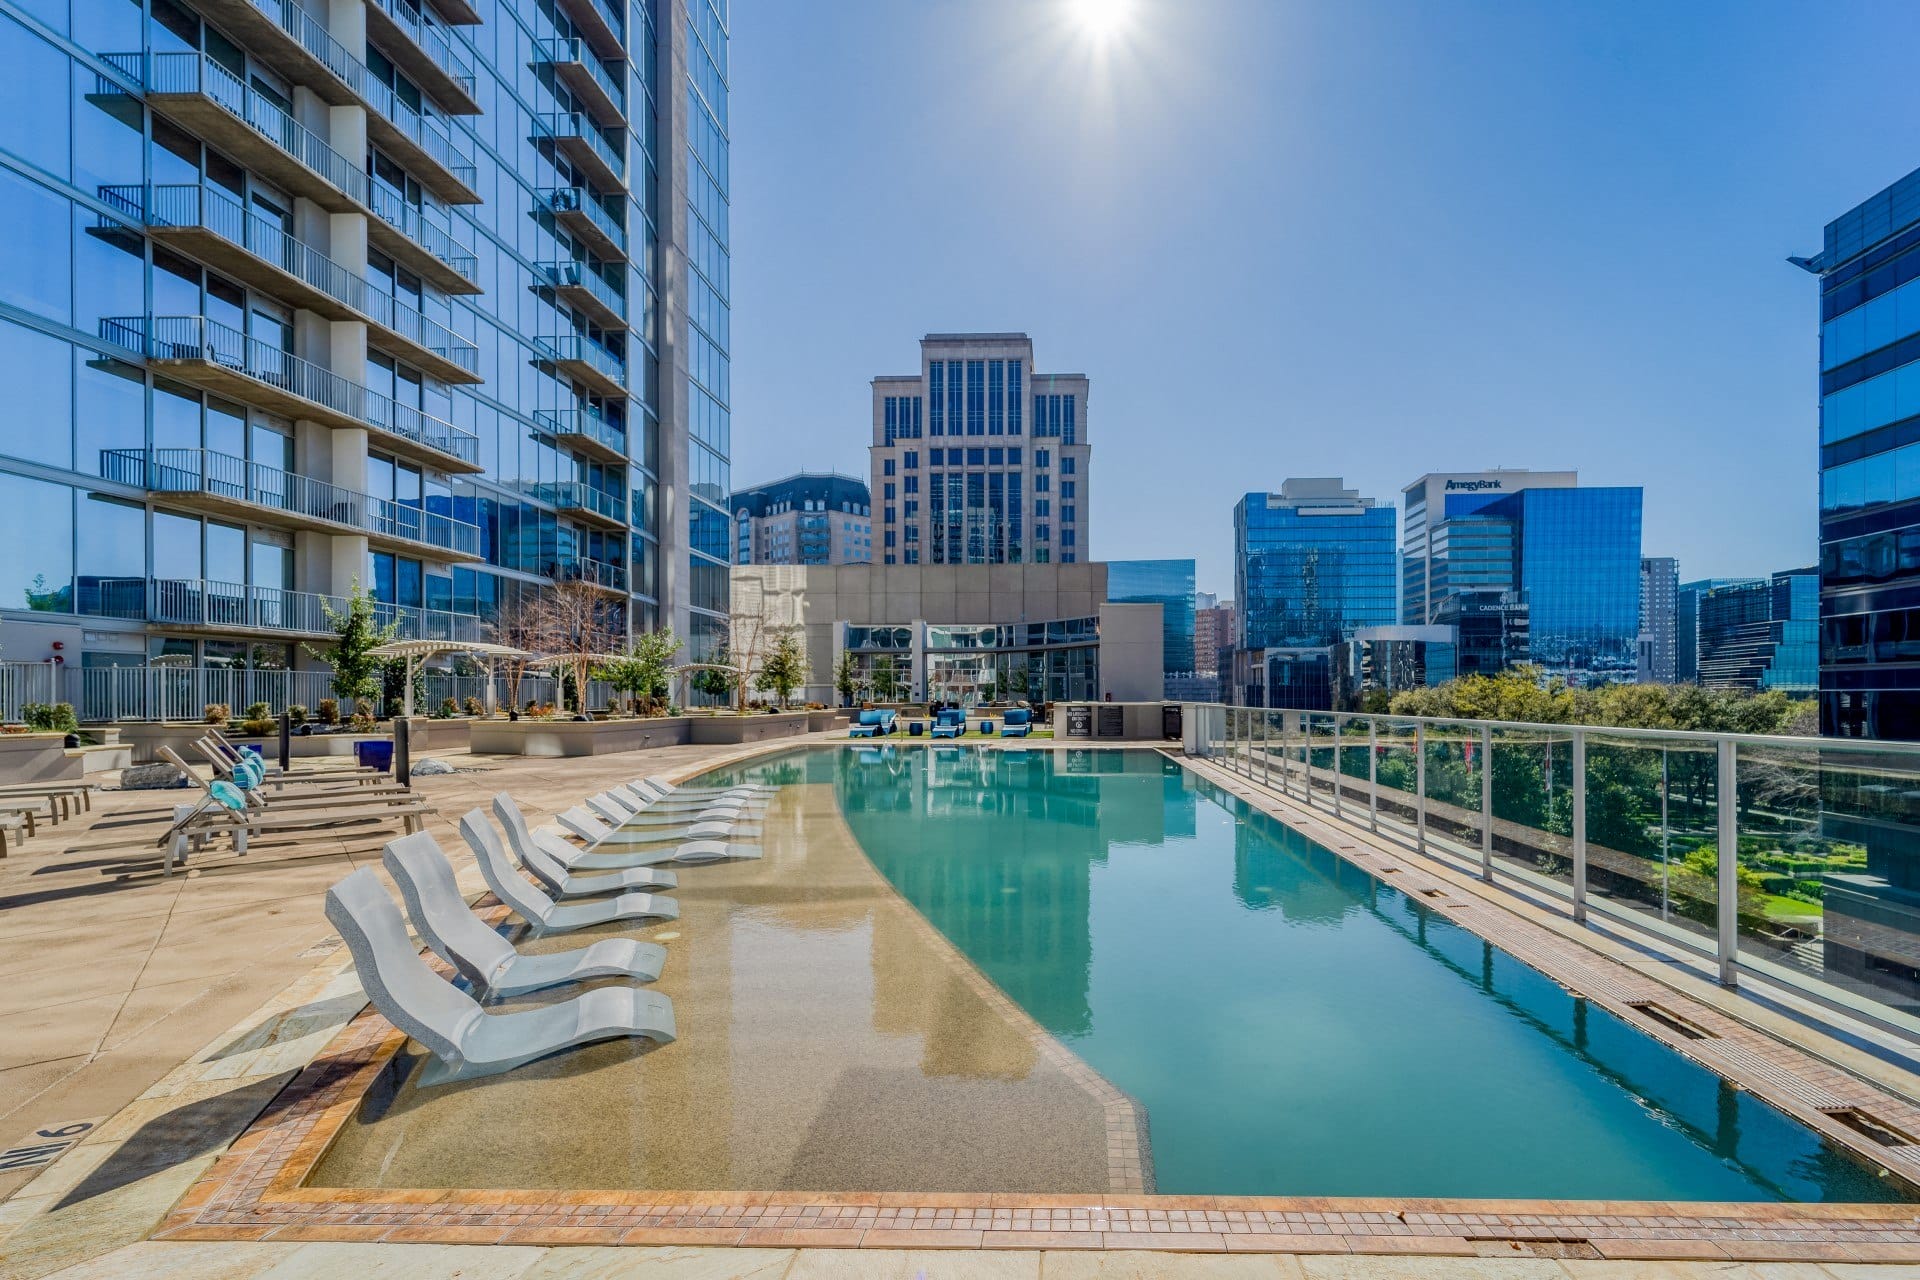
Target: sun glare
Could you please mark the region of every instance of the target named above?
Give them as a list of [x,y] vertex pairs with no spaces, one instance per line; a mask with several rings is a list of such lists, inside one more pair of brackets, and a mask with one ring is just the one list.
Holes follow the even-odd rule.
[[1130,0],[1067,0],[1069,10],[1074,21],[1083,31],[1097,39],[1109,38],[1120,33],[1127,25],[1132,7]]

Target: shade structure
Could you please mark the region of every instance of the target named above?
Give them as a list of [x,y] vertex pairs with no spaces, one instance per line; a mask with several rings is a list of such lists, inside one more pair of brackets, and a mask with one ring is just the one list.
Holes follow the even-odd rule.
[[382,658],[401,658],[407,662],[403,714],[410,718],[414,713],[412,678],[416,662],[420,659],[452,653],[466,654],[487,659],[489,677],[486,687],[486,712],[490,717],[496,708],[493,678],[493,660],[505,657],[538,657],[530,651],[499,644],[442,640],[402,640],[383,644],[367,651],[370,656]]

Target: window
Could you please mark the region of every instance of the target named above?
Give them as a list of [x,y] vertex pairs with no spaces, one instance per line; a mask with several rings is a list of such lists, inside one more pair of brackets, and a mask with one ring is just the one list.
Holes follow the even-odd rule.
[[1022,465],[1022,450],[1019,448],[1011,448],[1007,450],[1007,461],[1010,466],[1018,467]]
[[1050,450],[1043,448],[1034,450],[1035,466],[1043,468],[1050,466]]
[[988,361],[988,435],[1001,435],[1005,433],[1004,392],[1005,388],[1005,362],[1001,360]]
[[1038,518],[1051,516],[1051,499],[1035,499],[1033,514]]
[[1075,474],[1075,458],[1069,455],[1063,455],[1060,465],[1060,470],[1063,475],[1068,475]]
[[895,507],[891,505],[883,507],[883,522],[891,524],[895,521]]
[[1061,519],[1063,523],[1070,523],[1076,520],[1076,506],[1063,503],[1061,510]]
[[915,494],[919,492],[919,479],[918,475],[910,475],[904,478],[904,492],[908,494]]
[[938,437],[945,434],[944,406],[944,366],[942,361],[931,361],[927,378],[930,403],[929,418],[929,434]]
[[986,393],[985,360],[966,361],[966,435],[971,436],[985,435],[986,427]]
[[895,460],[891,458],[883,459],[883,475],[892,477],[895,473]]
[[919,455],[917,450],[906,450],[903,456],[903,464],[905,469],[912,470],[917,469],[919,464]]
[[1066,480],[1061,482],[1060,493],[1063,499],[1073,499],[1076,495],[1076,481]]
[[888,481],[883,486],[883,498],[889,501],[893,500],[896,496],[896,486],[894,482]]
[[1034,491],[1037,493],[1045,493],[1050,492],[1050,476],[1046,474],[1039,474],[1034,479]]
[[1007,388],[1006,392],[1007,422],[1006,435],[1017,436],[1022,434],[1022,410],[1024,395],[1022,384],[1022,362],[1018,360],[1007,361]]
[[1000,448],[992,448],[988,450],[988,465],[999,466],[1004,464],[1004,450]]

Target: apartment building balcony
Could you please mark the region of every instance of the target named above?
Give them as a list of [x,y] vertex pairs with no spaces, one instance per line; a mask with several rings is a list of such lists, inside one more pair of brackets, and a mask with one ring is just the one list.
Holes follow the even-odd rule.
[[[141,85],[148,104],[294,196],[304,196],[329,212],[370,214],[369,236],[379,248],[447,293],[479,294],[477,257],[421,217],[419,210],[371,179],[363,167],[349,160],[218,63],[197,53],[103,54],[102,59]],[[118,83],[101,78],[101,93],[119,93]]]
[[446,23],[456,25],[472,25],[481,23],[483,19],[479,12],[469,0],[432,0],[433,7]]
[[618,145],[607,137],[585,112],[543,114],[535,117],[532,141],[563,156],[605,192],[623,191],[625,187],[626,163],[623,141]]
[[551,213],[556,224],[574,236],[593,253],[605,259],[627,260],[627,234],[622,222],[614,217],[590,191],[579,186],[544,190],[540,194],[542,202]]
[[105,203],[146,226],[150,237],[265,293],[330,319],[364,321],[370,325],[375,343],[448,383],[479,384],[479,348],[291,235],[276,222],[250,210],[222,189],[205,185],[103,186],[98,193]]
[[[260,634],[280,636],[323,637],[333,635],[327,612],[344,613],[348,602],[335,596],[203,579],[159,578],[144,580],[146,620],[172,628],[226,634]],[[478,617],[378,603],[374,607],[376,624],[399,623],[397,638],[480,641],[482,625]],[[138,579],[114,584],[117,602],[132,594]]]
[[246,40],[257,57],[293,82],[309,88],[330,105],[364,105],[368,110],[369,137],[439,197],[449,203],[478,204],[475,163],[454,143],[448,132],[405,103],[327,30],[325,24],[293,0],[207,0],[201,8]]
[[410,0],[368,0],[366,7],[367,37],[404,73],[453,115],[481,114],[482,107],[475,93],[476,80],[472,61],[451,36],[430,22]]
[[612,64],[603,61],[585,40],[579,38],[543,40],[537,47],[536,60],[532,65],[536,70],[543,64],[550,68],[555,79],[569,89],[587,112],[604,128],[617,128],[626,126],[626,65],[624,61]]
[[533,343],[536,365],[548,367],[594,392],[606,395],[626,396],[626,361],[584,335],[577,333],[536,338]]
[[477,561],[482,559],[479,527],[439,514],[209,449],[154,449],[103,450],[99,470],[102,478],[169,497],[170,505],[256,521],[267,515],[273,524],[325,533],[363,535],[374,548],[418,555],[425,550],[441,561]]
[[336,427],[370,429],[386,448],[441,471],[479,473],[478,438],[424,411],[398,402],[260,340],[202,316],[133,316],[102,319],[101,338],[145,357],[150,365],[177,380],[291,417]]
[[626,434],[599,414],[582,408],[536,411],[533,416],[540,429],[540,434],[552,443],[569,448],[577,455],[604,462],[624,463],[629,459]]
[[626,505],[624,496],[605,492],[580,481],[530,485],[527,490],[531,497],[550,503],[560,512],[604,527],[622,529],[626,527]]
[[606,0],[556,0],[558,9],[564,13],[595,51],[605,58],[618,58],[624,56],[624,17]]
[[627,575],[625,566],[581,557],[569,557],[543,567],[547,576],[558,582],[581,582],[608,591],[622,594],[626,592]]
[[416,639],[479,642],[486,640],[485,625],[479,617],[379,602],[375,602],[373,609],[375,626],[396,625],[395,639]]
[[534,291],[548,295],[580,312],[595,327],[606,329],[627,329],[626,300],[601,274],[584,263],[568,260],[536,264]]

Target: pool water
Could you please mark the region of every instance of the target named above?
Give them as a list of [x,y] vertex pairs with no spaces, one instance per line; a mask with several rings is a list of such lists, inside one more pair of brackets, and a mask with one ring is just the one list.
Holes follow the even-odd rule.
[[1905,1199],[1901,1184],[1444,918],[1153,752],[881,747],[795,753],[713,776],[831,783],[848,827],[883,876],[1012,1000],[1145,1109],[1160,1193],[1866,1202]]

